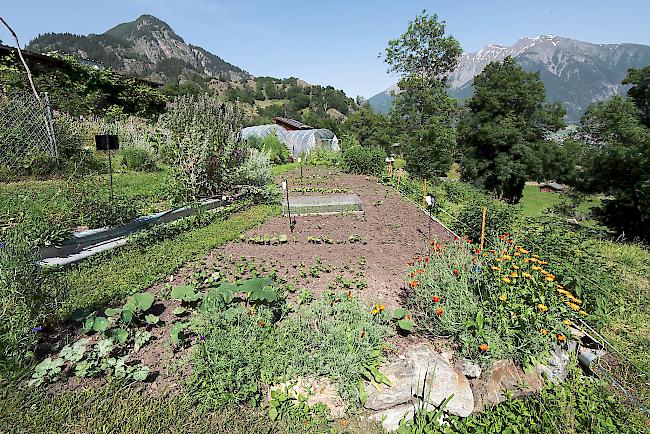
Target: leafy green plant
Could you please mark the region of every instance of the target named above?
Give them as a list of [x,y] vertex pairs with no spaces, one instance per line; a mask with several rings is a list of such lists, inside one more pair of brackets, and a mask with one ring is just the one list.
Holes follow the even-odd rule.
[[139,171],[155,171],[157,168],[156,162],[154,156],[150,150],[144,148],[134,147],[127,147],[120,151],[123,166],[130,170]]
[[385,166],[386,152],[382,149],[378,147],[366,147],[358,146],[346,149],[343,154],[343,167],[346,172],[356,174],[365,174],[379,176],[384,170]]

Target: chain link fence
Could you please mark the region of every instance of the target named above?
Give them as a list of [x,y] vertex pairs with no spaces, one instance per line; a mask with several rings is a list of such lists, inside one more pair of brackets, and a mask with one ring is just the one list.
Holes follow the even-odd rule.
[[27,166],[39,159],[57,159],[57,150],[52,115],[47,96],[39,101],[34,94],[24,92],[8,93],[0,93],[0,171],[8,174],[17,173],[29,168]]

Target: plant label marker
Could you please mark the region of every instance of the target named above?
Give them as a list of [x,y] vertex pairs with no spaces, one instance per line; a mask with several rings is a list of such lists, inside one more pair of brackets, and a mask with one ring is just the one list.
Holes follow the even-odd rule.
[[485,206],[482,210],[482,223],[481,236],[480,249],[482,250],[484,246],[485,233],[486,213],[487,210]]
[[398,173],[397,186],[397,192],[399,192],[399,188],[401,179],[401,172]]
[[119,150],[119,139],[117,135],[112,135],[105,134],[101,135],[95,135],[96,149],[98,151],[107,151],[108,155],[109,163],[109,175],[110,195],[111,201],[112,203],[114,198],[113,191],[113,173],[111,151],[114,150]]
[[[303,161],[302,157],[298,157],[298,162],[300,165],[300,179],[301,177],[300,186],[303,187],[304,187],[303,178],[303,166],[302,161]],[[304,195],[304,190],[303,193]]]

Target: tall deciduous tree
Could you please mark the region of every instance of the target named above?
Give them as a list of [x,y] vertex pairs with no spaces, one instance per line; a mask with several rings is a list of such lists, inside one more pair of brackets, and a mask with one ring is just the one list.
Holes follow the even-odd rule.
[[650,65],[640,69],[631,68],[628,72],[628,76],[623,80],[622,84],[631,84],[632,86],[628,91],[628,95],[633,101],[639,110],[640,114],[641,120],[646,126],[650,127]]
[[402,130],[401,138],[409,172],[422,176],[432,177],[446,174],[453,161],[452,151],[455,147],[456,139],[454,124],[454,117],[457,108],[455,103],[446,92],[446,78],[456,67],[462,51],[459,42],[451,36],[447,36],[445,22],[438,19],[437,15],[430,16],[424,11],[410,23],[406,32],[397,39],[389,41],[384,60],[389,66],[389,71],[399,73],[402,77],[398,84],[400,91],[396,96],[395,103],[392,115],[397,119]]
[[515,203],[519,201],[526,181],[544,176],[544,166],[549,167],[548,163],[544,163],[544,152],[549,148],[544,143],[544,133],[564,127],[564,109],[558,104],[545,104],[545,89],[538,73],[530,73],[523,70],[510,56],[502,62],[492,62],[474,80],[474,94],[468,103],[468,110],[459,125],[459,140],[464,152],[462,170],[464,178],[471,181],[510,202]]
[[605,201],[602,217],[606,224],[631,236],[650,240],[650,130],[642,124],[634,101],[628,100],[621,96],[615,96],[609,100],[591,105],[583,115],[580,133],[588,146],[590,158],[587,165],[586,178],[583,186],[586,191],[604,193],[614,198]]
[[343,130],[347,133],[352,135],[359,141],[362,146],[375,146],[383,148],[388,153],[390,153],[392,144],[396,140],[392,130],[388,116],[379,113],[375,113],[367,103],[347,118],[343,124]]

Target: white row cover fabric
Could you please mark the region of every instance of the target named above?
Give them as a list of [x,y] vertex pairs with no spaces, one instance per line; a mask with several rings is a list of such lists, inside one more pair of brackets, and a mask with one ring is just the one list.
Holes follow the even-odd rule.
[[287,146],[293,157],[297,157],[302,154],[306,155],[314,149],[321,146],[336,151],[340,150],[339,141],[333,132],[327,129],[316,129],[288,131],[276,124],[269,124],[244,128],[241,132],[243,140],[252,136],[256,136],[262,138],[268,135],[275,134],[280,141]]

